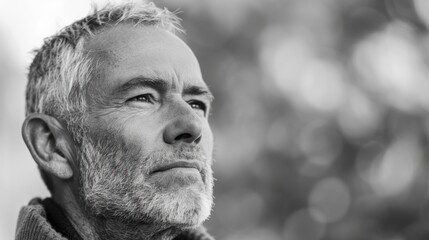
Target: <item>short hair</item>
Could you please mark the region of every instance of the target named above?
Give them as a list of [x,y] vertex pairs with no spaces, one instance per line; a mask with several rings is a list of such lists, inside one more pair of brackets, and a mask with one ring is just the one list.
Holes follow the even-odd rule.
[[180,24],[180,19],[173,13],[165,9],[161,9],[157,7],[152,3],[147,4],[130,2],[117,5],[109,4],[98,10],[96,8],[92,14],[66,27],[52,37],[45,39],[43,46],[39,49],[35,51],[35,57],[29,68],[27,89],[26,90],[26,115],[33,113],[44,113],[68,121],[73,119],[67,119],[81,113],[85,108],[85,100],[84,95],[87,83],[93,78],[95,67],[95,62],[84,50],[84,44],[99,31],[116,25],[122,23],[130,23],[136,25],[143,25],[160,27],[171,32],[182,31]]
[[[128,2],[120,4],[109,4],[100,9],[94,8],[93,13],[82,19],[75,22],[61,30],[53,36],[46,39],[42,47],[35,51],[35,56],[30,66],[26,91],[26,115],[33,113],[43,113],[57,118],[65,123],[75,141],[79,144],[84,136],[83,118],[86,107],[86,89],[89,81],[94,78],[96,69],[96,60],[90,57],[84,48],[85,43],[93,38],[100,31],[122,23],[127,24],[151,26],[158,27],[174,33],[178,31],[182,32],[180,20],[175,13],[157,7],[152,3],[142,3]],[[42,171],[42,178],[50,190],[50,185]]]

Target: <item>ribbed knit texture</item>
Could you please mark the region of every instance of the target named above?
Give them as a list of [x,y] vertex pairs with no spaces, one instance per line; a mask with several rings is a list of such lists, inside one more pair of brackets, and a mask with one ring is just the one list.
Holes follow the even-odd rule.
[[49,222],[47,222],[45,210],[44,210],[40,199],[36,198],[31,201],[29,205],[22,208],[19,214],[15,240],[48,240],[52,239],[59,240],[68,240],[63,237],[53,229]]
[[[36,198],[31,201],[29,205],[22,208],[19,214],[18,222],[16,232],[15,240],[68,240],[59,233],[55,231],[49,222],[47,221],[46,212],[41,203],[41,199]],[[204,227],[199,227],[199,228],[186,231],[177,236],[174,240],[214,240],[214,238],[207,233]]]

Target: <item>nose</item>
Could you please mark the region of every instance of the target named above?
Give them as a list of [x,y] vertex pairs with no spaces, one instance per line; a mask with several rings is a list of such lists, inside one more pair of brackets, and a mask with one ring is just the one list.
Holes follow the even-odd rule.
[[[183,142],[188,144],[195,143],[199,143],[201,139],[202,135],[202,123],[198,116],[195,116],[195,113],[191,112],[187,113],[183,113],[179,115],[174,117],[174,119],[167,125],[163,134],[164,142],[171,144],[175,144]],[[193,111],[192,109],[188,111]]]

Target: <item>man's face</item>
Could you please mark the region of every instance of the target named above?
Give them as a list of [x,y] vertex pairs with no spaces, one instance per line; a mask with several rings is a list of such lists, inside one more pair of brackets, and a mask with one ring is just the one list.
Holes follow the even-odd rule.
[[207,218],[211,210],[213,181],[211,168],[213,145],[213,137],[208,121],[211,97],[208,89],[202,78],[198,62],[194,55],[184,42],[172,34],[159,28],[127,25],[119,25],[98,34],[87,44],[86,48],[99,64],[97,77],[91,81],[87,90],[88,110],[86,121],[87,137],[84,141],[80,166],[80,180],[81,196],[86,208],[94,215],[126,221],[151,221],[188,226],[198,225]]

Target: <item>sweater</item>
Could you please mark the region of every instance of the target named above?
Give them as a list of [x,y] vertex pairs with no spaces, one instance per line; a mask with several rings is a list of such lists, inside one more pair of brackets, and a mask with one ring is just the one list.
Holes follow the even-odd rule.
[[[60,217],[52,217],[52,214],[47,213],[47,206],[50,208],[56,206],[52,206],[53,201],[49,200],[42,200],[38,198],[34,198],[28,205],[21,208],[18,219],[15,240],[75,240],[73,237],[68,238],[64,236],[64,229],[66,229],[65,234],[71,237],[76,232],[67,220],[60,222],[51,223],[50,221],[60,219]],[[185,231],[175,238],[174,240],[214,240],[214,238],[207,233],[203,227],[201,227],[194,229]],[[63,233],[63,234],[58,231],[59,228]]]

